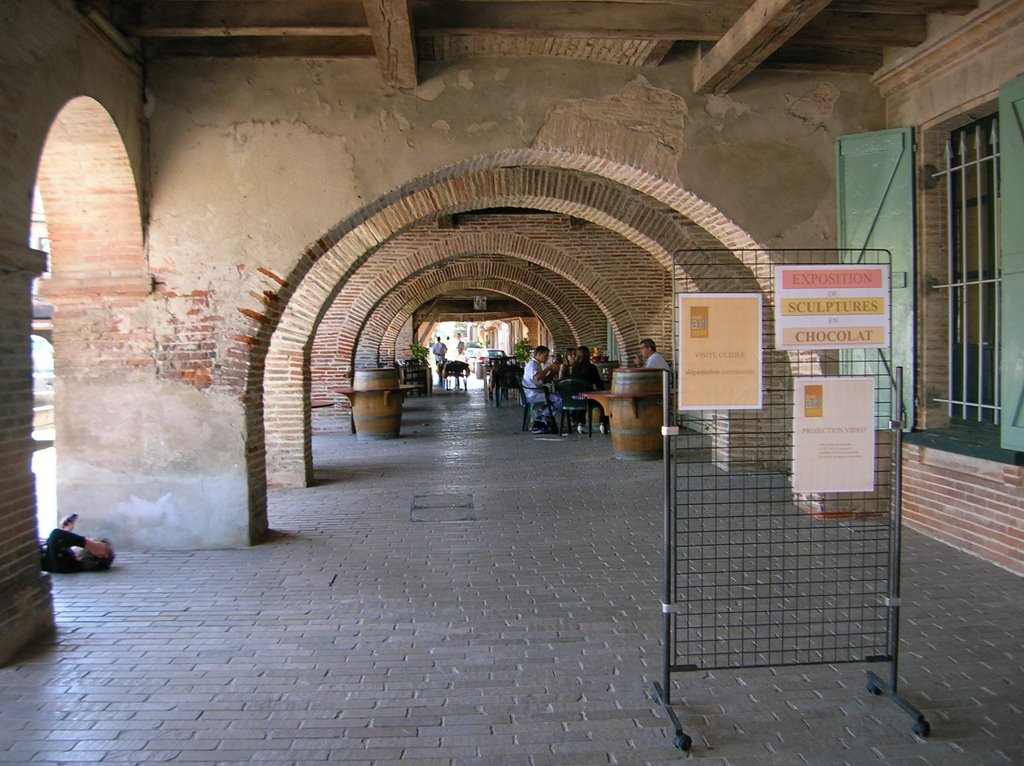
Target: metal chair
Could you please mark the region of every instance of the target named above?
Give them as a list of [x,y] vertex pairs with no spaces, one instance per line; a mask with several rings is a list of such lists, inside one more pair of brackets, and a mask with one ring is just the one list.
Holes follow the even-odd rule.
[[589,417],[589,411],[591,407],[591,402],[585,398],[579,397],[578,394],[593,390],[592,384],[588,381],[579,378],[567,377],[557,381],[555,389],[562,399],[561,423],[559,427],[561,432],[568,417],[569,421],[569,432],[573,432],[571,415],[581,413],[587,422],[589,431],[588,435],[592,438],[592,423]]
[[[517,387],[519,404],[523,409],[523,421],[521,430],[525,432],[531,419],[536,412],[542,412],[546,409],[550,410],[550,399],[548,395],[548,389],[544,387],[544,399],[531,402],[527,400],[525,391],[520,378]],[[561,435],[561,428],[558,433]]]

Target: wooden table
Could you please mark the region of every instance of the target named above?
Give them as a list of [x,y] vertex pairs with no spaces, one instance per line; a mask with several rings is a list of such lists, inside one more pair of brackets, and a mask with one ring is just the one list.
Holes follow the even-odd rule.
[[351,403],[353,432],[361,439],[374,440],[396,438],[400,433],[401,410],[405,395],[418,387],[414,384],[404,384],[394,387],[384,387],[367,389],[342,388],[333,390],[347,397]]
[[608,391],[593,391],[577,394],[582,398],[593,400],[599,403],[610,420],[613,450],[616,458],[631,460],[643,460],[658,459],[662,457],[663,438],[661,432],[663,421],[662,392],[615,393]]

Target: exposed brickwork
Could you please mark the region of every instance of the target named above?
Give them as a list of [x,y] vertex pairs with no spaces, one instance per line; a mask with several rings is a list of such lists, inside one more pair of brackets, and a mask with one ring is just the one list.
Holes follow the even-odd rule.
[[19,648],[49,628],[52,620],[49,580],[39,572],[37,532],[34,515],[25,512],[35,506],[35,488],[31,465],[33,446],[31,441],[33,393],[30,339],[25,329],[31,323],[30,282],[45,265],[45,255],[25,248],[0,244],[0,304],[6,308],[0,316],[0,400],[0,469],[5,477],[4,491],[0,495],[0,534],[5,542],[6,555],[0,559],[0,664],[4,663]]
[[68,103],[52,125],[40,162],[38,181],[50,236],[51,277],[42,282],[40,292],[55,305],[54,342],[58,375],[66,379],[130,373],[154,365],[152,330],[130,319],[132,309],[148,298],[153,284],[147,274],[142,238],[140,209],[132,169],[118,130],[107,111],[91,98],[77,98]]
[[1021,511],[1024,506],[1024,469],[908,444],[904,449],[904,475],[903,516],[906,524],[948,544],[984,558],[1018,574],[1024,575],[1024,521]]
[[[271,337],[265,382],[268,481],[275,486],[308,480],[311,473],[310,408],[297,405],[310,399],[310,376],[302,361],[322,308],[353,280],[359,280],[364,263],[372,263],[363,285],[378,285],[341,300],[353,304],[346,316],[361,318],[370,314],[354,308],[357,301],[368,311],[389,282],[392,288],[431,264],[460,251],[437,250],[418,262],[413,255],[423,248],[404,241],[402,234],[440,215],[496,207],[531,207],[591,221],[595,237],[601,227],[622,238],[607,256],[606,275],[597,268],[600,252],[570,255],[555,247],[541,248],[506,231],[515,225],[482,228],[472,253],[492,244],[507,255],[528,256],[588,290],[592,301],[630,305],[622,296],[631,294],[649,322],[635,338],[622,336],[623,351],[630,355],[643,335],[654,337],[666,350],[671,348],[671,259],[674,252],[696,246],[692,228],[680,224],[687,219],[723,244],[756,248],[753,241],[711,206],[671,182],[648,171],[606,159],[548,151],[523,150],[479,158],[417,180],[368,207],[352,220],[344,221],[308,250],[295,272],[282,280],[299,286],[284,301],[280,324]],[[353,365],[366,357],[386,358],[392,349],[383,350],[374,338],[360,348],[363,321],[332,329],[328,341],[350,351]],[[614,325],[633,312],[605,310]],[[558,328],[557,313],[549,312],[540,318],[548,325]],[[391,247],[398,267],[387,269],[383,259]],[[643,273],[659,275],[657,282],[636,278]],[[561,331],[569,344],[579,332]],[[410,293],[405,312],[411,312],[415,291]],[[405,324],[404,317],[393,325],[394,333]]]
[[924,131],[919,139],[917,203],[918,273],[926,276],[919,282],[917,308],[917,335],[918,359],[916,428],[940,428],[948,423],[947,406],[935,400],[947,396],[949,375],[947,359],[949,324],[948,292],[932,286],[948,281],[948,234],[945,178],[934,178],[935,171],[946,168],[947,162],[944,156],[948,131],[944,130]]

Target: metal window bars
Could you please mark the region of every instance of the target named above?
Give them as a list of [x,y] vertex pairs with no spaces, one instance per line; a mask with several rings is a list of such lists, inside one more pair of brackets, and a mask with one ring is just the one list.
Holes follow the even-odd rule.
[[949,332],[947,366],[947,395],[935,400],[946,404],[948,414],[965,420],[988,421],[998,426],[1000,419],[1000,294],[1001,270],[999,260],[1000,204],[998,121],[993,115],[952,132],[947,140],[945,155],[946,167],[933,175],[945,180],[947,211],[947,279],[933,286],[947,293]]

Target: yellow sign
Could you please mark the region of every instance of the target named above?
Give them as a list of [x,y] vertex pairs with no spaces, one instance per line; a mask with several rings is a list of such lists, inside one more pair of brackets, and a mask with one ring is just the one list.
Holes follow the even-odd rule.
[[762,402],[761,374],[762,370],[762,295],[756,294],[683,294],[679,296],[678,313],[681,328],[678,379],[679,410],[726,409],[760,409]]

